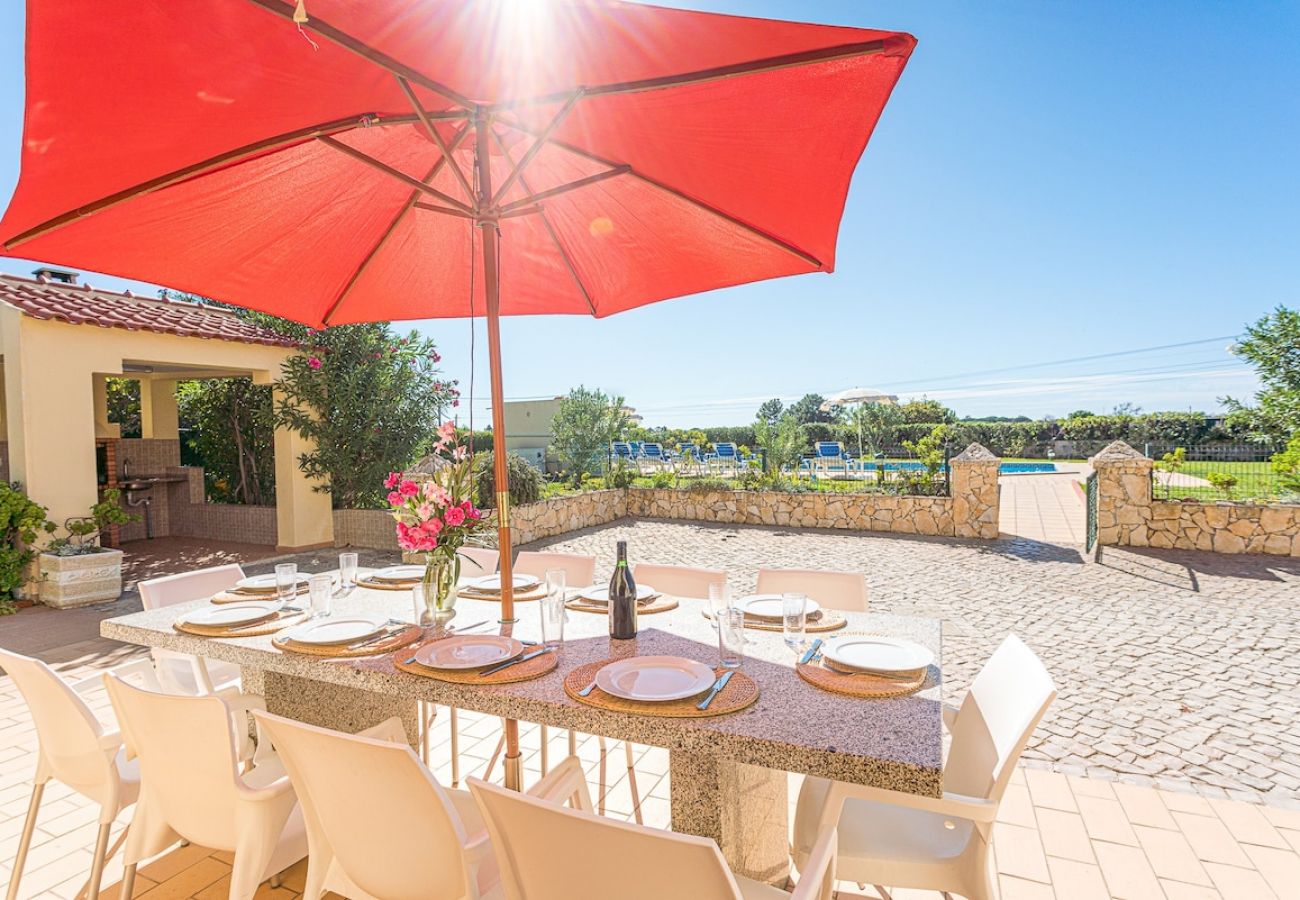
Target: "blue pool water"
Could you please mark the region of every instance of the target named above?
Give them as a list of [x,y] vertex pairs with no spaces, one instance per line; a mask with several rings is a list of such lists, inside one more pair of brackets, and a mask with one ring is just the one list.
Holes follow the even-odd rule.
[[[1049,473],[1057,471],[1056,464],[1051,462],[1041,463],[1002,463],[999,470],[1001,474]],[[910,462],[888,462],[883,464],[883,468],[887,471],[908,470],[918,470],[923,468],[922,463]],[[862,466],[862,471],[876,471],[876,463],[867,463]]]

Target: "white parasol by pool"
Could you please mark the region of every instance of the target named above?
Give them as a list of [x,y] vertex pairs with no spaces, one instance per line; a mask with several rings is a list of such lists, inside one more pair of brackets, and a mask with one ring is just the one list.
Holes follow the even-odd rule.
[[828,412],[831,408],[857,405],[870,403],[897,404],[899,400],[897,396],[866,388],[854,387],[842,391],[825,400],[819,409]]

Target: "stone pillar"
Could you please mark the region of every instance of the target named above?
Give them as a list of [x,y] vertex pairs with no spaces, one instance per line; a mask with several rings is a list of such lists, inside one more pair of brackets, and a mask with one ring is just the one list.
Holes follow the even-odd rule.
[[299,464],[299,457],[313,448],[312,443],[297,432],[283,427],[277,427],[274,433],[274,455],[276,480],[277,550],[289,551],[333,546],[333,515],[330,492],[315,490],[320,481],[306,476]]
[[1152,509],[1152,475],[1153,461],[1122,441],[1115,441],[1089,460],[1097,475],[1097,544],[1112,546],[1149,546]]
[[176,394],[177,382],[173,380],[157,379],[141,380],[141,437],[148,439],[158,439],[179,440],[178,408]]
[[955,536],[967,538],[996,539],[999,535],[999,488],[998,479],[1001,460],[979,443],[972,443],[960,454],[950,460],[951,492],[953,503],[953,523]]

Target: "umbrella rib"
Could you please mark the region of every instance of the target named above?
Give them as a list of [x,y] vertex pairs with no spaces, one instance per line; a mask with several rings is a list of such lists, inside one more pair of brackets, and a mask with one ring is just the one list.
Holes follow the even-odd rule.
[[493,104],[486,107],[491,112],[558,102],[572,96],[592,97],[644,92],[700,83],[853,57],[878,54],[886,50],[892,42],[882,39],[876,39],[765,58],[671,75],[587,87]]
[[[475,106],[473,101],[451,88],[434,80],[369,46],[360,40],[313,15],[305,26],[324,38],[397,76],[403,77],[441,95],[467,110]],[[254,4],[288,21],[293,22],[294,7],[279,0],[249,0]]]
[[351,117],[311,126],[271,137],[236,148],[122,190],[47,220],[5,241],[4,248],[11,249],[79,220],[119,205],[137,197],[163,189],[217,168],[244,161],[261,154],[282,149],[291,145],[351,129],[369,117]]
[[451,150],[429,118],[428,114],[419,101],[408,81],[405,77],[398,75],[397,80],[425,130],[438,147],[458,182],[471,202],[475,201],[474,192],[465,175],[451,155]]
[[333,149],[407,184],[416,190],[426,193],[466,213],[474,213],[473,209],[460,201],[424,183],[418,179],[403,172],[329,136],[322,135],[316,139]]
[[[327,325],[375,257],[386,244],[421,195],[419,191],[413,189],[402,207],[387,228],[361,262],[335,300],[322,318],[323,322]],[[423,181],[430,182],[435,178],[443,165],[451,158],[445,153],[432,167]],[[454,136],[449,149],[454,150],[470,132],[467,124]]]
[[504,214],[523,207],[534,204],[542,200],[561,195],[616,176],[631,173],[632,167],[628,165],[620,165],[608,170],[548,189],[528,196],[499,208],[497,214]]
[[[583,282],[571,257],[559,238],[543,209],[538,207],[539,218],[548,235],[554,244],[574,283],[587,305],[591,316],[598,316],[595,305],[590,293]],[[509,151],[502,140],[493,130],[489,129],[490,134],[507,160],[511,159]],[[532,192],[526,177],[521,175],[521,182],[525,190]]]
[[535,138],[534,142],[519,161],[515,163],[512,170],[497,191],[492,202],[494,206],[500,205],[510,188],[540,151],[554,130],[561,123],[584,93],[579,88],[564,104]]
[[[642,182],[672,195],[730,223],[794,255],[820,271],[825,267],[821,260],[787,241],[714,206],[636,170],[629,166],[626,173]],[[622,168],[620,164],[558,139],[552,138],[548,142],[559,148],[594,162],[614,168]],[[497,119],[510,127],[528,133],[534,133],[531,127],[516,121],[507,121],[498,115]]]

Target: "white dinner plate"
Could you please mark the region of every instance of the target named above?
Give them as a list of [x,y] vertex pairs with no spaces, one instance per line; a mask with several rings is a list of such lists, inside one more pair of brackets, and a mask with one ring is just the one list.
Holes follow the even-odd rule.
[[[608,585],[594,585],[578,591],[578,598],[590,603],[602,605],[608,605]],[[644,603],[655,597],[657,593],[653,587],[643,584],[636,584],[636,598],[639,603]]]
[[504,636],[487,634],[454,636],[425,645],[415,655],[416,662],[429,668],[461,670],[478,668],[513,659],[523,651],[524,645],[518,640]]
[[388,617],[379,615],[354,614],[352,615],[338,615],[310,621],[285,632],[284,637],[298,643],[318,645],[332,645],[350,643],[378,633],[388,626]]
[[[742,609],[745,615],[764,619],[779,620],[783,619],[783,594],[755,594],[743,598],[737,603],[738,608]],[[820,605],[811,598],[807,598],[805,612],[807,616],[811,616],[821,610]]]
[[418,565],[397,565],[378,570],[370,574],[368,578],[372,580],[387,582],[398,582],[421,581],[425,572],[425,567]]
[[[237,582],[236,588],[247,591],[259,591],[274,592],[277,588],[276,577],[273,573],[243,578]],[[301,586],[307,584],[309,576],[300,572],[297,576],[297,584]]]
[[849,635],[827,639],[824,643],[823,652],[826,658],[840,667],[860,671],[888,673],[909,672],[925,668],[934,662],[934,655],[930,650],[912,641],[881,636],[853,636]]
[[[483,591],[500,591],[502,586],[501,577],[498,573],[469,581],[467,586]],[[515,590],[526,590],[538,586],[541,582],[536,576],[517,574],[512,576],[512,582]]]
[[629,658],[612,663],[600,669],[596,677],[596,685],[608,694],[630,700],[650,702],[665,702],[693,697],[711,688],[717,676],[707,665],[684,658],[671,656],[647,656]]
[[254,623],[271,617],[281,609],[282,604],[279,600],[251,601],[209,606],[191,611],[181,616],[180,621],[187,624],[209,627],[226,627]]

